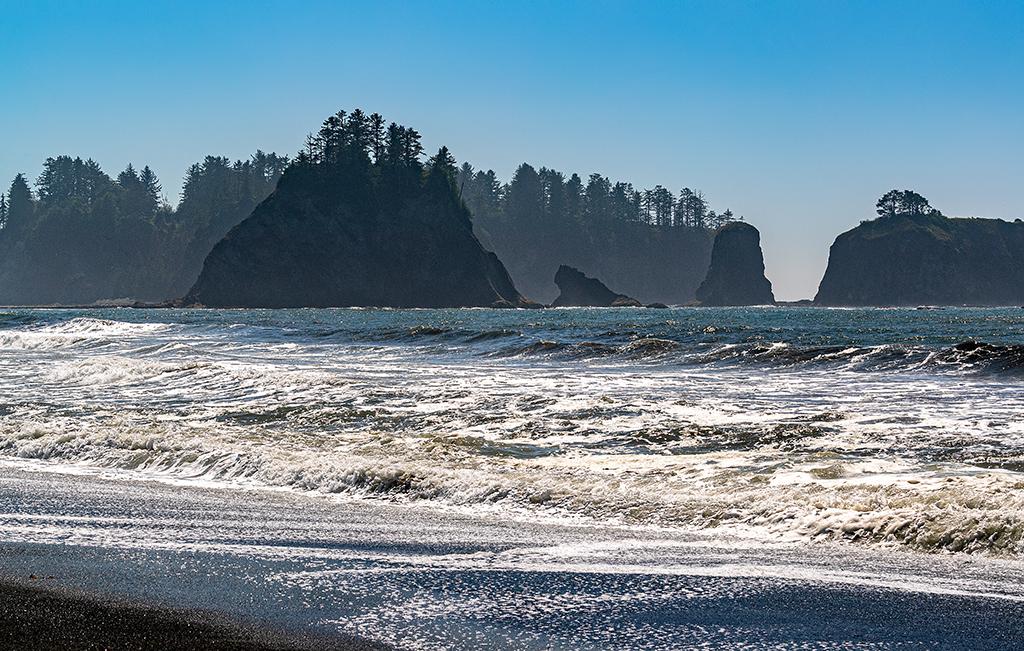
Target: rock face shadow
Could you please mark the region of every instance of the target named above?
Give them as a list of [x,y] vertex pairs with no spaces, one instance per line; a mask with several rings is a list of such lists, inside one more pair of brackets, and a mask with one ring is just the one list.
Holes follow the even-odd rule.
[[775,303],[771,282],[765,277],[763,256],[760,244],[760,234],[756,228],[744,222],[732,222],[720,228],[715,237],[708,274],[696,293],[700,305],[716,306],[770,305]]

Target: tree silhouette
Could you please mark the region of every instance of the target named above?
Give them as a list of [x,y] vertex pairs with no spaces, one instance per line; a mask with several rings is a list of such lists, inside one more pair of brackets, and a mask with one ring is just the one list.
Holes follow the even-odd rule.
[[884,193],[876,203],[876,211],[879,216],[885,218],[905,216],[942,215],[939,211],[931,207],[927,199],[913,190],[898,190],[894,189]]
[[13,180],[7,194],[7,217],[5,225],[5,232],[12,233],[20,232],[30,225],[34,214],[34,202],[32,192],[23,174],[18,173]]

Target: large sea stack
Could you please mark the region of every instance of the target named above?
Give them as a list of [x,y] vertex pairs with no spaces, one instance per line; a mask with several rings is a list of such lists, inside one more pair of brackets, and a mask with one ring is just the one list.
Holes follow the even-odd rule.
[[815,304],[837,306],[883,306],[962,305],[992,306],[1024,304],[1024,223],[990,219],[948,218],[936,213],[886,216],[864,223],[838,236],[830,249],[829,262],[815,299]]
[[331,117],[308,149],[288,167],[274,192],[213,248],[184,303],[220,307],[302,307],[363,306],[404,307],[531,306],[517,291],[500,260],[482,246],[473,233],[470,215],[454,186],[455,164],[445,147],[424,166],[420,161],[419,135],[413,130],[392,124],[385,134],[378,117],[355,112]]
[[708,273],[696,293],[699,303],[708,306],[737,306],[774,304],[771,282],[765,277],[763,257],[758,229],[744,222],[732,222],[719,229],[715,237]]
[[554,280],[560,292],[558,296],[552,304],[552,307],[641,307],[641,303],[633,298],[613,292],[598,279],[589,277],[573,267],[561,265],[556,272]]

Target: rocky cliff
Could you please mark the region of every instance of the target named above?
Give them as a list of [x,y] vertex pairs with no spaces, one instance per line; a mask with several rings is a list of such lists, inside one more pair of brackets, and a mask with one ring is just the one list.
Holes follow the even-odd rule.
[[1024,223],[989,219],[950,218],[933,215],[901,215],[881,218],[864,223],[838,236],[830,250],[828,265],[814,302],[821,305],[854,306],[976,305],[987,306],[1024,304]]
[[555,274],[554,281],[560,292],[558,296],[552,304],[552,307],[637,307],[642,306],[640,302],[627,296],[613,292],[598,279],[589,277],[576,269],[562,264]]
[[473,233],[469,214],[454,188],[446,150],[424,170],[415,158],[372,164],[361,149],[336,155],[340,159],[325,163],[300,160],[287,169],[274,192],[213,248],[184,303],[220,307],[295,307],[374,306],[397,307],[532,306],[517,291],[500,260],[482,247]]
[[771,284],[764,274],[764,265],[759,232],[755,227],[743,222],[732,222],[719,229],[715,237],[711,257],[711,262],[706,277],[695,294],[702,305],[715,306],[734,306],[774,304]]

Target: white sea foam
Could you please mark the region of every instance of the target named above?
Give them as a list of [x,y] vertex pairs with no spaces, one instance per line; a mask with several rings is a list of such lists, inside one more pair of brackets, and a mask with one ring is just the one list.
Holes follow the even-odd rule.
[[[77,318],[41,326],[0,330],[0,456],[179,480],[243,484],[411,502],[426,500],[453,508],[508,512],[524,517],[590,518],[629,524],[693,527],[788,539],[848,540],[934,550],[1019,554],[1024,551],[1024,479],[1014,464],[1024,457],[1023,401],[1015,380],[965,382],[946,376],[868,374],[833,368],[685,367],[468,355],[460,348],[395,339],[396,343],[284,338],[280,330],[238,324],[190,326]],[[639,337],[633,348],[673,348],[656,337]],[[431,326],[416,337],[445,337],[453,329]],[[848,346],[823,355],[838,358],[859,353]],[[787,342],[773,342],[766,350],[791,349]]]

